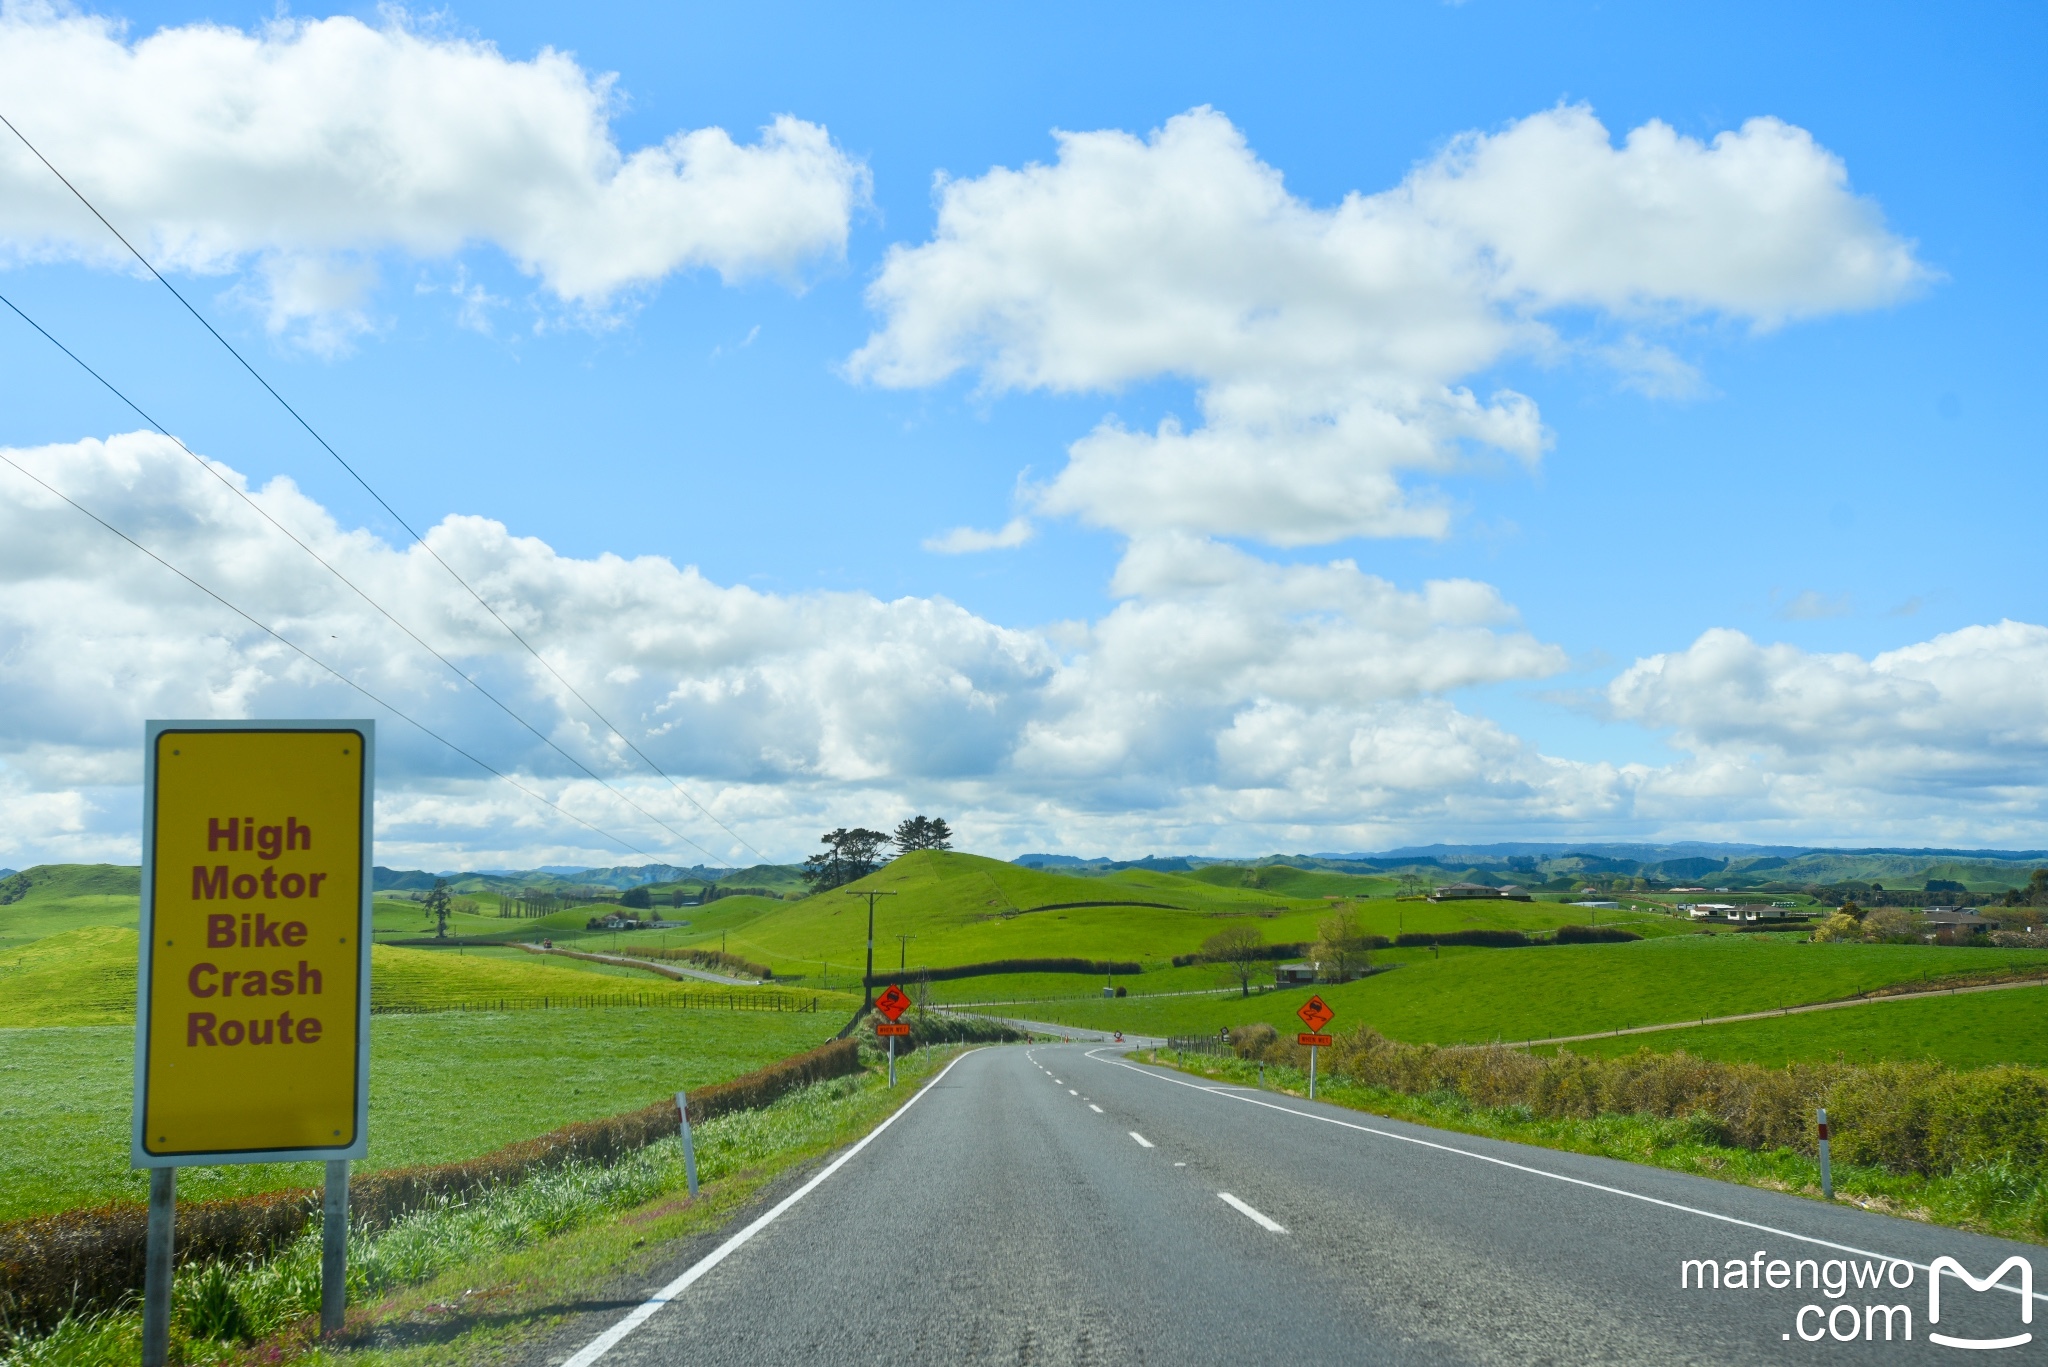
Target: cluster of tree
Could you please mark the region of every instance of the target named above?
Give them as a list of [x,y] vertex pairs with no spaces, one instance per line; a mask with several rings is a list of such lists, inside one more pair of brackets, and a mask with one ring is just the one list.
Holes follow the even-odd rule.
[[891,842],[890,835],[880,831],[857,827],[833,829],[820,837],[826,849],[806,859],[802,879],[815,892],[827,891],[857,880],[877,870],[889,857],[885,850]]
[[944,818],[928,818],[920,814],[898,823],[892,841],[903,854],[919,850],[950,850],[952,832]]
[[835,829],[819,837],[825,849],[806,859],[802,877],[813,892],[828,891],[871,874],[892,858],[889,849],[892,845],[899,854],[922,850],[951,850],[951,828],[943,818],[929,818],[920,814],[899,823],[893,834],[861,827]]
[[1888,888],[1881,882],[1848,881],[1829,885],[1807,885],[1800,890],[1821,904],[1838,907],[1850,904],[1863,908],[1921,908],[1956,904],[1968,900],[1968,890],[1961,884],[1946,880],[1929,880],[1924,888]]
[[2034,869],[2025,888],[2010,888],[2002,899],[2002,904],[2011,907],[2025,906],[2030,907],[2048,906],[2048,869]]
[[[1366,933],[1362,917],[1355,907],[1342,907],[1319,923],[1319,938],[1308,950],[1323,981],[1347,982],[1369,970],[1371,949],[1387,945],[1385,938]],[[1272,956],[1260,928],[1240,923],[1226,928],[1207,938],[1201,945],[1201,958],[1223,965],[1240,986],[1241,994],[1248,997],[1250,980],[1259,975]]]

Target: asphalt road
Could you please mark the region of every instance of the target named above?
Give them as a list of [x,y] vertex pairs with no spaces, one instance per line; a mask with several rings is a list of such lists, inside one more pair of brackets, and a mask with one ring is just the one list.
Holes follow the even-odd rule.
[[[1939,1325],[1928,1324],[1928,1263],[1948,1254],[1977,1276],[2039,1249],[1663,1171],[1458,1135],[1138,1066],[1097,1045],[988,1048],[964,1057],[880,1135],[608,1346],[591,1341],[619,1312],[591,1318],[550,1357],[580,1367],[666,1364],[1413,1363],[1697,1363],[2038,1361],[2048,1356],[2048,1321],[2022,1323],[2022,1297],[1996,1289],[1979,1293],[1944,1275]],[[1680,1289],[1687,1259],[1742,1260],[1745,1280],[1777,1260],[1840,1260],[1893,1278],[1883,1289]],[[2043,1336],[2015,1349],[1973,1353],[1929,1342],[1928,1333],[1996,1339],[2041,1329]],[[1905,1306],[1905,1315],[1866,1315],[1870,1304]]]

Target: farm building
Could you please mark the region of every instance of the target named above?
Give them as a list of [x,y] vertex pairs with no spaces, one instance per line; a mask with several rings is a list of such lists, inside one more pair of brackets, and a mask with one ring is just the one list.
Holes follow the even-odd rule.
[[1429,894],[1428,900],[1437,902],[1455,900],[1504,899],[1508,900],[1531,901],[1530,894],[1518,886],[1495,887],[1467,882],[1461,882],[1438,887]]

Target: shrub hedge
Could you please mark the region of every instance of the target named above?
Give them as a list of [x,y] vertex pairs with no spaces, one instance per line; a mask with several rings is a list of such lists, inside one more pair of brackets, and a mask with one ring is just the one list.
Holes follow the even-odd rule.
[[1556,944],[1613,943],[1636,941],[1642,938],[1641,934],[1618,927],[1569,924],[1559,927],[1554,933],[1552,940]]
[[[1266,961],[1281,961],[1300,957],[1308,952],[1310,945],[1305,942],[1287,942],[1261,946],[1254,957]],[[1172,957],[1172,965],[1177,968],[1190,966],[1206,962],[1215,962],[1208,955],[1198,952]],[[1375,936],[1370,939],[1381,939]]]
[[[68,1312],[87,1313],[115,1308],[142,1289],[147,1227],[147,1206],[129,1201],[0,1224],[0,1328],[15,1334],[49,1329]],[[570,1125],[466,1161],[392,1169],[355,1175],[350,1182],[351,1222],[378,1229],[434,1200],[517,1183],[532,1173],[578,1161],[605,1164],[677,1131],[674,1102],[662,1101],[630,1113]],[[320,1210],[320,1192],[300,1189],[179,1206],[174,1254],[179,1265],[243,1261],[271,1254],[297,1237]],[[859,1071],[858,1045],[842,1039],[730,1081],[688,1093],[692,1123],[767,1105],[796,1088]]]
[[1521,931],[1502,929],[1474,929],[1470,930],[1439,933],[1410,932],[1399,935],[1394,942],[1397,947],[1427,947],[1435,945],[1449,945],[1497,948],[1506,947],[1524,947],[1539,943]]
[[936,982],[1012,973],[1060,973],[1106,975],[1112,974],[1135,975],[1142,971],[1142,964],[1129,961],[1094,961],[1076,958],[1004,959],[1003,960],[870,975],[864,980],[869,987],[916,980]]
[[[911,1036],[898,1038],[897,1050],[899,1057],[907,1050],[928,1044],[1018,1042],[1025,1038],[1023,1032],[1000,1022],[983,1017],[945,1012],[928,1012],[922,1015],[912,1012],[903,1016],[902,1023],[911,1026]],[[875,1027],[884,1020],[879,1013],[871,1013],[862,1019],[860,1030],[853,1036],[865,1048],[880,1055],[887,1053],[887,1042],[875,1033]]]
[[[1718,1143],[1749,1149],[1787,1148],[1810,1155],[1816,1152],[1815,1109],[1828,1109],[1835,1156],[1848,1163],[1874,1165],[1896,1173],[1934,1176],[2000,1161],[2036,1168],[2048,1159],[2048,1071],[2013,1064],[1964,1071],[1931,1062],[1795,1062],[1782,1067],[1704,1060],[1679,1052],[1596,1058],[1563,1051],[1546,1057],[1508,1046],[1444,1047],[1394,1042],[1364,1027],[1338,1038],[1320,1062],[1326,1074],[1411,1095],[1450,1092],[1479,1107],[1524,1107],[1537,1118],[1589,1118],[1604,1114],[1697,1118],[1709,1124]],[[1306,1065],[1306,1050],[1264,1025],[1233,1031],[1232,1042],[1239,1056]]]
[[713,971],[739,976],[751,977],[765,981],[774,976],[771,967],[719,950],[651,947],[636,944],[623,951],[629,957],[684,962]]

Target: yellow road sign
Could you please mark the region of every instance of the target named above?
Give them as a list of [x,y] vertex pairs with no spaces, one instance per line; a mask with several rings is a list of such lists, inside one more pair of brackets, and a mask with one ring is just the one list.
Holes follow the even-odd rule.
[[143,907],[132,1162],[138,1166],[350,1158],[366,1154],[371,829],[374,722],[150,722],[146,737]]

